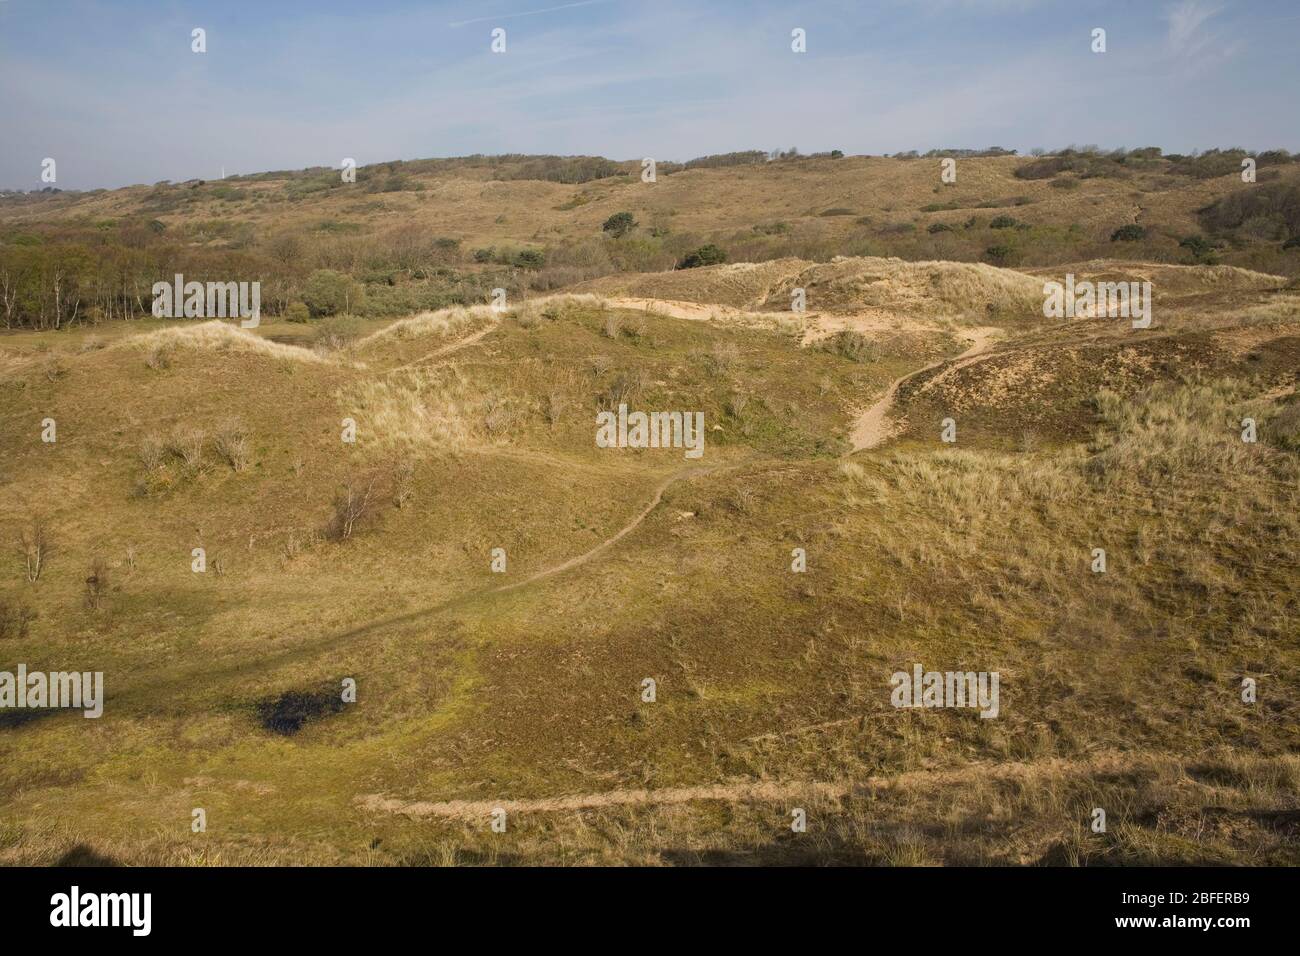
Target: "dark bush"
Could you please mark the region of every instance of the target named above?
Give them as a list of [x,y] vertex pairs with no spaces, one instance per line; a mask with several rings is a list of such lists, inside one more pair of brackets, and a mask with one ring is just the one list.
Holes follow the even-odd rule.
[[713,154],[695,158],[687,161],[684,165],[684,169],[705,168],[714,168],[739,165],[752,165],[764,163],[768,160],[767,152],[760,150],[752,150],[722,154]]
[[1276,182],[1265,184],[1255,184],[1231,193],[1198,212],[1203,225],[1212,232],[1228,232],[1239,229],[1249,223],[1257,233],[1262,224],[1268,224],[1279,234],[1289,236],[1300,234],[1300,184],[1293,182]]
[[610,216],[602,225],[602,231],[611,235],[615,238],[622,238],[638,224],[630,212],[619,212]]
[[686,269],[719,264],[725,262],[727,258],[726,253],[720,248],[714,244],[708,244],[688,254],[677,264],[676,269]]
[[1111,242],[1122,241],[1139,241],[1145,238],[1147,234],[1145,227],[1135,224],[1127,224],[1115,230],[1110,237]]
[[520,268],[535,270],[540,269],[545,265],[545,255],[542,250],[530,249],[524,249],[516,253],[512,260],[512,264]]
[[1011,245],[999,244],[986,248],[985,257],[990,264],[998,266],[1008,266],[1013,265],[1017,262],[1019,257],[1017,251]]
[[1020,165],[1015,169],[1014,174],[1017,178],[1028,180],[1050,179],[1070,167],[1068,158],[1057,156],[1049,156]]

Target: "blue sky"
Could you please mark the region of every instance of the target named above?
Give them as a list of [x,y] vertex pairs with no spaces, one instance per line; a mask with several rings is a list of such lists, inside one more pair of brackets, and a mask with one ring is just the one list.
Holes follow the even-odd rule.
[[[1300,6],[1292,0],[831,0],[781,3],[764,0],[455,0],[223,0],[219,3],[118,0],[0,0],[0,188],[40,188],[41,159],[56,158],[60,188],[93,188],[305,166],[498,152],[556,153],[675,159],[752,147],[878,153],[939,147],[1160,146],[1171,152],[1222,146],[1300,149]],[[807,53],[790,52],[790,32],[797,26],[807,31]],[[1090,52],[1092,28],[1107,29],[1107,53]],[[191,53],[191,29],[207,30],[207,53]],[[506,53],[489,52],[494,27],[506,29]]]

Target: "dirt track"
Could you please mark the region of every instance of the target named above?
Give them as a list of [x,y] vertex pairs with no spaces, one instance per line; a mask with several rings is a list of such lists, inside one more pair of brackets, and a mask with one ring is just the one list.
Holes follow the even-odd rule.
[[535,799],[497,800],[404,801],[375,794],[358,796],[354,802],[368,812],[401,814],[412,818],[437,817],[482,822],[499,808],[509,814],[564,812],[625,806],[670,805],[706,800],[729,802],[773,802],[813,798],[837,799],[895,787],[967,784],[976,773],[984,779],[1020,779],[1047,772],[1083,773],[1131,766],[1131,755],[1115,752],[1100,752],[1078,759],[1049,758],[1044,760],[970,765],[954,769],[910,771],[898,775],[826,782],[804,780],[784,781],[758,781],[653,789],[622,789]]
[[1000,330],[991,326],[969,330],[974,342],[970,347],[954,359],[940,360],[909,373],[893,381],[881,398],[862,413],[855,424],[851,433],[852,452],[874,448],[892,436],[895,430],[887,416],[898,390],[905,382],[941,366],[948,365],[941,377],[966,366],[983,355],[992,339]]

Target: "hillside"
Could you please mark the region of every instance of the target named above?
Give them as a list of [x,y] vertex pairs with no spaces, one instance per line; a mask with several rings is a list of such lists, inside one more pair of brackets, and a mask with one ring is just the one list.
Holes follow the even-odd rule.
[[[0,337],[0,667],[104,672],[104,717],[57,711],[0,712],[0,863],[236,864],[1300,863],[1300,572],[1299,251],[1277,237],[1208,230],[1204,210],[1246,188],[1233,173],[1200,178],[1166,158],[1096,175],[1016,176],[1033,158],[959,159],[958,186],[939,184],[936,159],[831,157],[668,171],[646,185],[628,163],[615,175],[572,183],[493,175],[581,175],[604,167],[471,160],[367,167],[353,189],[321,186],[327,171],[0,200],[0,264],[83,263],[86,307]],[[194,278],[265,278],[261,325],[111,315],[175,266]],[[1000,712],[894,707],[889,679],[913,668],[1000,673]],[[620,407],[703,413],[704,451],[599,447],[596,414]],[[1044,281],[1150,281],[1151,327],[1119,317],[1044,318]],[[362,289],[350,316],[307,291],[311,274],[328,268]],[[1261,163],[1259,188],[1297,187],[1300,166]],[[681,256],[713,242],[729,262],[674,270]],[[626,210],[639,224],[625,237],[602,235],[602,223]],[[27,571],[38,530],[48,541],[36,581]],[[1146,238],[1111,242],[1115,228],[1137,223]],[[1187,235],[1212,236],[1218,251],[1179,246]],[[497,285],[509,290],[504,311],[484,304]],[[1107,809],[1107,832],[1088,829],[1095,807]],[[207,832],[191,832],[193,808],[206,810]]]
[[[514,296],[557,290],[616,273],[667,271],[705,244],[717,245],[731,262],[765,263],[792,258],[823,263],[838,255],[972,262],[1028,268],[1109,257],[1179,264],[1225,264],[1294,278],[1300,270],[1300,221],[1300,165],[1282,152],[1259,153],[1258,182],[1242,183],[1236,152],[1167,158],[1136,150],[1126,154],[1071,153],[1039,159],[1008,156],[958,158],[955,183],[942,182],[939,158],[806,157],[718,166],[658,166],[655,182],[642,182],[637,163],[549,158],[430,160],[362,167],[351,184],[338,171],[315,170],[80,193],[38,193],[0,197],[0,279],[5,290],[6,327],[50,326],[141,315],[157,276],[179,272],[198,281],[261,280],[264,314],[285,315],[305,301],[315,315],[334,311],[339,273],[354,284],[349,310],[378,317],[484,302],[492,288],[504,287]],[[629,213],[636,225],[622,233],[601,228],[617,213]],[[1124,239],[1114,238],[1123,227],[1138,227]]]

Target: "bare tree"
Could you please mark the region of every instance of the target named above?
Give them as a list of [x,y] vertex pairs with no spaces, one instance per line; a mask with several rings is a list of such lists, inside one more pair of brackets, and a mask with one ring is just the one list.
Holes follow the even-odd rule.
[[8,268],[0,268],[0,302],[3,306],[5,311],[5,325],[6,329],[12,328],[14,313],[19,287],[19,282],[15,281],[16,277],[11,277]]
[[394,502],[398,508],[403,508],[412,497],[414,492],[415,463],[409,458],[403,457],[392,463],[390,467]]
[[108,565],[104,558],[96,555],[91,564],[88,575],[85,581],[85,604],[91,610],[99,610],[103,604],[104,597],[109,587],[109,570]]
[[33,516],[29,521],[28,525],[20,534],[19,551],[25,562],[27,579],[33,583],[38,580],[46,563],[53,552],[48,527],[43,518],[39,516]]
[[378,476],[372,476],[366,479],[351,480],[336,494],[333,504],[333,516],[329,531],[331,537],[340,540],[350,538],[357,525],[371,510],[377,498],[376,489],[378,482]]

